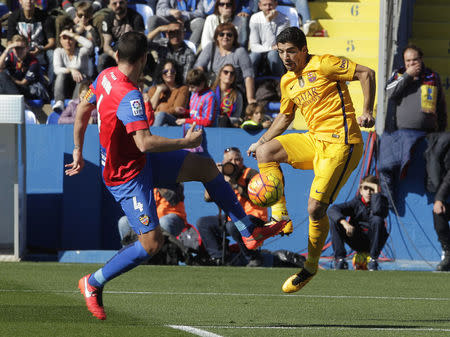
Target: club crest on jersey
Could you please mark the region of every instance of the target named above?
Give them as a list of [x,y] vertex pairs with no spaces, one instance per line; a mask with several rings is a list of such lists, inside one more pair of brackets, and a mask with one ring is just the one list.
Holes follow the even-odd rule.
[[133,114],[133,116],[138,116],[143,115],[143,108],[141,103],[140,100],[131,100],[130,102]]
[[314,72],[311,72],[307,73],[307,76],[310,83],[313,83],[317,78],[315,73]]
[[145,226],[148,226],[149,224],[149,217],[147,215],[143,215],[139,217],[139,221]]

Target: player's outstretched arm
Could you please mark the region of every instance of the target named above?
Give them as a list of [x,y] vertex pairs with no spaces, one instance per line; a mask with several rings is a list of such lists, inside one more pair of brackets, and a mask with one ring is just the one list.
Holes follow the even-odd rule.
[[184,138],[175,139],[167,138],[151,134],[149,129],[138,130],[133,133],[133,138],[138,148],[141,152],[164,152],[173,151],[186,148],[194,148],[200,145],[202,141],[202,130],[195,130],[196,125],[194,122],[187,132]]
[[247,151],[247,155],[255,157],[255,153],[258,146],[263,144],[282,134],[289,126],[295,117],[295,113],[289,114],[279,113],[269,128],[259,140],[255,143],[251,144]]
[[84,160],[82,154],[84,139],[85,132],[91,115],[91,112],[96,106],[88,102],[83,99],[77,106],[76,116],[74,126],[74,143],[73,158],[73,162],[65,165],[66,169],[65,174],[69,176],[72,176],[80,173],[84,166]]
[[376,88],[375,71],[367,67],[358,64],[357,63],[353,80],[359,80],[361,84],[362,89],[364,98],[363,109],[362,115],[358,117],[358,123],[361,127],[365,127],[369,128],[375,125],[375,121],[373,114],[373,109],[375,97]]

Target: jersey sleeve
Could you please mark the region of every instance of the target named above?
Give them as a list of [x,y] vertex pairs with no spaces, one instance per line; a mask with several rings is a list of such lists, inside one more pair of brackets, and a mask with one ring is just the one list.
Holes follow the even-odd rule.
[[122,122],[125,126],[128,133],[144,129],[148,129],[149,127],[145,111],[145,108],[143,100],[142,95],[138,90],[132,90],[124,96],[118,107],[117,112],[117,116]]
[[294,105],[295,105],[293,101],[289,98],[288,93],[288,87],[287,89],[288,84],[285,76],[283,76],[280,82],[281,95],[280,108],[280,113],[282,113],[286,115],[290,115],[294,113],[295,112]]
[[89,87],[89,89],[83,98],[83,100],[88,102],[92,104],[95,104],[96,100],[96,92],[97,82],[98,76],[97,78]]
[[329,55],[325,55],[321,57],[320,67],[320,71],[323,75],[332,80],[349,81],[353,80],[354,75],[356,67],[356,63],[344,58],[340,58],[335,56]]

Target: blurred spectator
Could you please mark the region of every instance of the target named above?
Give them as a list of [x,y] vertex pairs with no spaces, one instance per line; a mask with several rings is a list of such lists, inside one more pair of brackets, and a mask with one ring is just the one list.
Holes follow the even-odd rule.
[[214,7],[214,13],[206,17],[201,39],[201,46],[203,50],[209,43],[214,42],[214,34],[217,27],[221,23],[231,22],[236,27],[238,34],[238,42],[242,47],[246,48],[248,44],[248,16],[238,16],[236,8],[236,0],[216,0]]
[[398,177],[406,176],[406,169],[411,157],[411,152],[415,144],[429,132],[445,131],[447,123],[447,115],[445,99],[440,79],[438,74],[425,66],[423,62],[423,53],[417,46],[409,45],[403,51],[405,67],[395,70],[392,77],[388,80],[386,89],[389,100],[389,115],[395,119],[387,118],[386,129],[380,140],[379,164],[382,192],[391,195],[393,202],[395,199],[395,189],[398,184]]
[[[61,114],[58,120],[58,124],[74,124],[76,115],[76,110],[81,98],[85,96],[89,89],[89,82],[85,81],[80,83],[79,88],[78,97],[71,100]],[[97,110],[93,108],[89,122],[91,124],[97,124]]]
[[290,0],[295,6],[299,15],[301,16],[302,25],[300,27],[303,31],[306,36],[310,36],[317,30],[318,26],[316,21],[315,20],[311,20],[310,12],[308,4],[308,0]]
[[[54,69],[56,77],[54,85],[54,95],[55,103],[52,108],[55,111],[62,111],[64,107],[64,100],[67,98],[76,98],[78,94],[80,83],[91,78],[93,74],[93,61],[90,56],[93,46],[92,42],[86,38],[75,33],[72,30],[66,29],[60,33],[60,43],[62,47],[56,48],[54,55]],[[83,47],[78,47],[77,42]]]
[[180,118],[176,120],[176,125],[189,124],[196,122],[197,126],[209,127],[212,126],[217,126],[218,106],[214,93],[206,84],[206,75],[201,69],[192,69],[188,74],[186,82],[191,92],[191,95],[189,105],[189,118]]
[[53,18],[44,11],[35,7],[35,0],[20,0],[20,8],[15,10],[8,18],[7,40],[9,45],[12,41],[12,37],[17,34],[19,34],[27,38],[30,49],[30,53],[37,58],[40,64],[47,67],[48,75],[51,83],[53,80],[53,50],[56,46],[55,39],[55,23]]
[[241,128],[249,132],[256,132],[261,130],[265,128],[269,128],[272,123],[273,122],[269,119],[267,117],[264,110],[264,106],[258,103],[252,103],[247,106],[245,113],[245,121],[242,123]]
[[[149,48],[156,51],[158,56],[158,63],[161,64],[167,59],[173,60],[177,63],[178,67],[182,69],[182,77],[184,82],[188,71],[193,68],[196,58],[194,53],[186,44],[183,39],[184,33],[184,28],[182,22],[176,20],[171,17],[172,22],[167,25],[160,26],[149,33],[147,37],[149,40]],[[158,39],[154,42],[155,37],[159,36],[162,32],[166,38],[162,39]]]
[[218,127],[239,127],[241,120],[241,116],[243,108],[243,98],[241,92],[237,89],[236,80],[236,71],[232,64],[226,64],[221,68],[212,88],[215,93],[217,101],[219,105]]
[[158,65],[155,77],[156,86],[150,87],[148,94],[150,98],[151,104],[155,112],[155,117],[154,126],[172,126],[177,125],[176,122],[177,118],[185,117],[187,107],[189,100],[189,90],[187,86],[181,84],[183,83],[181,74],[177,69],[175,62],[171,60],[166,60],[163,64]]
[[91,15],[95,12],[96,12],[102,8],[106,7],[108,3],[108,0],[103,0],[83,1],[79,1],[63,0],[65,1],[61,1],[61,6],[65,12],[67,16],[69,16],[72,20],[76,20],[78,12],[78,7],[81,3],[86,2],[84,3],[89,3],[91,8],[92,8],[92,12]]
[[246,98],[248,103],[256,102],[255,97],[255,93],[254,74],[252,65],[246,49],[238,46],[236,29],[232,23],[223,23],[218,26],[214,34],[214,43],[210,43],[201,52],[194,66],[208,72],[210,78],[217,75],[222,67],[226,64],[232,64],[236,72],[236,83],[239,90],[246,94]]
[[435,270],[440,271],[450,271],[450,228],[449,224],[450,218],[450,206],[447,201],[450,196],[450,132],[442,132],[440,133],[432,133],[427,136],[428,146],[425,152],[427,175],[427,182],[426,186],[428,191],[435,194],[434,198],[433,213],[433,220],[435,230],[442,248],[442,259]]
[[46,82],[41,73],[41,68],[39,63],[35,56],[29,52],[28,40],[24,36],[16,34],[12,37],[11,42],[0,56],[0,94],[9,94],[24,95],[25,99],[42,99],[46,102],[50,101],[50,97],[47,88]]
[[267,71],[265,71],[266,74],[280,77],[284,74],[285,69],[279,56],[276,41],[276,37],[281,31],[290,26],[289,19],[283,14],[276,10],[277,4],[277,0],[259,0],[258,4],[260,12],[253,14],[250,19],[250,37],[249,46],[251,51],[250,58],[252,62],[255,75],[259,73],[261,62],[265,61],[269,67],[261,67]]
[[368,270],[378,270],[378,258],[383,247],[389,235],[386,230],[385,223],[385,218],[388,214],[388,200],[380,193],[378,178],[372,175],[368,175],[362,179],[359,189],[359,194],[353,199],[347,202],[340,204],[335,204],[330,207],[328,214],[330,221],[330,229],[335,258],[335,269],[348,269],[348,265],[345,260],[346,254],[344,243],[347,243],[351,248],[360,253],[365,252],[369,253],[370,257],[368,264]]
[[[178,236],[185,227],[187,223],[184,201],[184,189],[183,184],[177,183],[175,187],[170,189],[168,188],[154,188],[153,193],[155,199],[157,215],[158,216],[160,225],[162,229],[174,236]],[[123,246],[127,245],[137,240],[137,234],[132,229],[126,216],[124,216],[119,219],[118,226],[121,242]]]
[[[247,187],[252,177],[259,173],[255,170],[244,165],[242,154],[239,149],[235,147],[225,149],[222,162],[218,164],[218,168],[223,174],[225,179],[231,186],[244,210],[256,225],[263,225],[267,220],[267,208],[263,208],[255,205],[249,200],[247,192]],[[198,219],[196,226],[201,236],[206,249],[210,257],[214,264],[220,265],[222,260],[222,238],[223,234],[230,235],[238,244],[241,252],[245,259],[244,265],[253,266],[258,266],[263,265],[259,251],[251,251],[246,248],[238,231],[233,222],[226,218],[226,216],[221,217],[217,216],[206,216]],[[205,201],[212,201],[206,191],[205,192]]]
[[99,33],[97,29],[92,22],[94,10],[93,5],[87,1],[83,1],[76,4],[76,15],[74,19],[75,26],[74,29],[75,33],[88,39],[93,43],[94,47],[101,47],[101,41]]
[[113,12],[106,16],[103,21],[101,34],[103,35],[103,52],[99,57],[97,68],[99,73],[100,72],[105,69],[116,65],[114,45],[123,34],[130,31],[135,31],[144,33],[145,27],[143,19],[141,15],[132,9],[127,8],[127,1],[123,0],[109,0],[109,4],[108,6]]
[[198,46],[200,42],[203,27],[205,20],[205,14],[203,8],[203,0],[158,0],[157,4],[156,15],[150,17],[148,23],[149,31],[152,31],[162,25],[166,25],[170,23],[169,17],[173,17],[177,20],[183,21],[185,26],[191,33],[189,40]]

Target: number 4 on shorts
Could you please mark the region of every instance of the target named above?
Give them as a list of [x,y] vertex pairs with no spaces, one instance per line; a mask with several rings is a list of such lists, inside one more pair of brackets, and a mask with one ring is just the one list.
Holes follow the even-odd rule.
[[135,210],[139,210],[141,213],[143,210],[143,204],[140,202],[138,202],[136,196],[134,196],[133,199],[133,206]]

